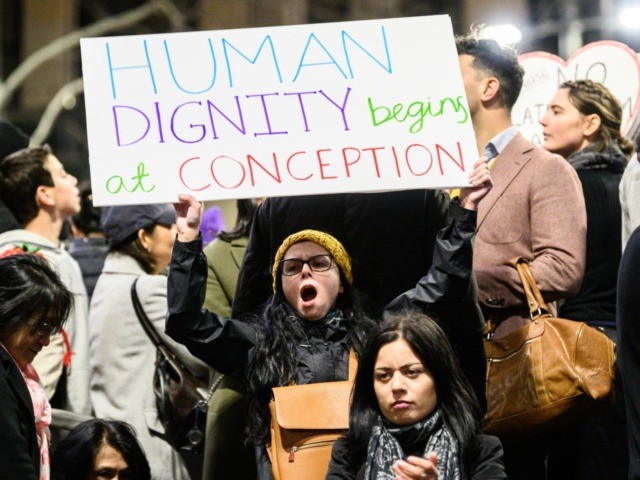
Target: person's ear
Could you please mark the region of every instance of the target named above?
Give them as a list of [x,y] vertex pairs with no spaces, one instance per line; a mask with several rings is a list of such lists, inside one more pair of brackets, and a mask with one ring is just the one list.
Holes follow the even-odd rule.
[[36,191],[35,198],[37,204],[39,208],[46,207],[51,207],[55,206],[55,201],[52,195],[51,188],[45,185],[38,186]]
[[344,292],[344,288],[342,284],[341,282],[339,288],[338,293],[342,293]]
[[584,117],[583,126],[583,137],[591,137],[597,133],[601,126],[602,122],[600,116],[596,114],[591,114]]
[[150,236],[151,236],[146,230],[141,228],[142,229],[139,229],[137,233],[138,239],[141,245],[144,249],[145,251],[149,252],[151,247],[151,243]]
[[497,78],[492,76],[488,76],[480,82],[480,98],[482,102],[486,103],[496,99],[499,91],[500,86],[500,82]]

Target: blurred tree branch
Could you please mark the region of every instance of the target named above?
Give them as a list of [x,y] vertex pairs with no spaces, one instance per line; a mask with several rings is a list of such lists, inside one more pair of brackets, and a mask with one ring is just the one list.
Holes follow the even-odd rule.
[[173,28],[177,30],[186,27],[185,17],[171,0],[149,0],[141,6],[107,18],[63,36],[30,55],[10,74],[4,82],[0,82],[0,115],[4,113],[11,99],[23,82],[42,64],[69,50],[78,46],[82,37],[93,37],[120,30],[136,25],[149,17],[159,13],[167,17]]

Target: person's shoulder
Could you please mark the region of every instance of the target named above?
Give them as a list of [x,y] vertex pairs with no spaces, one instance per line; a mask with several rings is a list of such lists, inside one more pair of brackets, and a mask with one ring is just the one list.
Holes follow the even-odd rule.
[[203,251],[207,257],[214,257],[217,253],[226,251],[231,247],[231,242],[226,240],[223,238],[216,238],[210,243],[204,247]]
[[153,293],[159,291],[164,291],[166,294],[167,284],[167,276],[161,274],[155,275],[146,274],[138,276],[137,287],[141,292]]
[[561,175],[568,175],[577,180],[577,174],[575,170],[564,157],[546,150],[540,146],[533,143],[526,139],[520,134],[516,137],[523,147],[523,153],[531,158],[531,162],[527,165],[540,175],[547,175],[551,173]]

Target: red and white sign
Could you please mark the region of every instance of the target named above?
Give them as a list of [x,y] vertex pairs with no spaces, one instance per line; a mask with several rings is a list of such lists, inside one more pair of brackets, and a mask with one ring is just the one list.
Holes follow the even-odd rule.
[[521,94],[512,111],[512,121],[526,137],[536,144],[543,144],[542,129],[539,122],[546,110],[548,103],[563,82],[569,80],[588,79],[603,83],[621,102],[623,110],[622,134],[629,132],[640,106],[640,60],[637,54],[626,45],[615,41],[599,41],[587,45],[578,50],[566,61],[559,57],[545,52],[534,52],[521,55],[518,60],[525,70],[524,82]]

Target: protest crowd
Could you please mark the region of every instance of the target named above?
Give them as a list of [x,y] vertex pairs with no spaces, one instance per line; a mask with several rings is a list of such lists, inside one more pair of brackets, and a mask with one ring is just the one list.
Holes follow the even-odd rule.
[[[536,146],[513,126],[510,113],[522,90],[524,72],[514,51],[474,32],[456,38],[456,49],[479,156],[468,170],[468,187],[448,190],[429,189],[237,199],[237,224],[225,229],[219,213],[185,191],[173,203],[93,207],[91,186],[79,184],[48,145],[32,147],[23,131],[8,122],[0,122],[0,476],[9,480],[155,479],[160,480],[457,479],[640,479],[640,298],[635,288],[640,257],[640,163],[633,140],[621,135],[622,105],[604,85],[589,79],[561,82],[541,119],[544,142]],[[581,328],[578,338],[595,338],[585,355],[564,370],[559,362],[542,372],[557,317]],[[605,371],[602,393],[594,394],[583,385]]]

